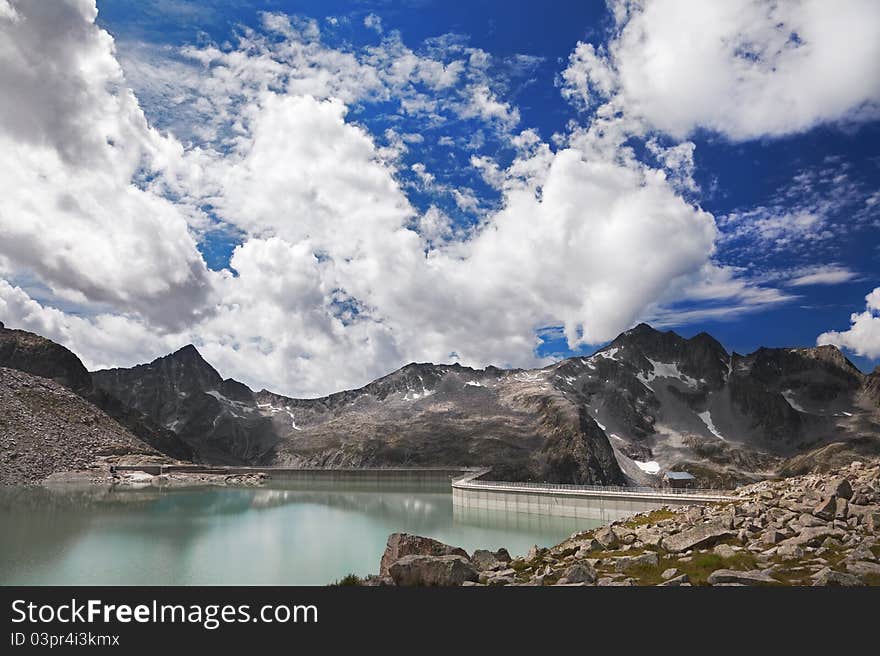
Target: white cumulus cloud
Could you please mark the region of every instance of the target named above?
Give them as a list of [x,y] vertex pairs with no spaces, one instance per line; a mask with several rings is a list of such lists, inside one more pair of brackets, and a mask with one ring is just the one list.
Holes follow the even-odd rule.
[[832,344],[849,350],[859,355],[874,359],[880,358],[880,286],[866,296],[866,306],[864,311],[851,314],[850,319],[850,328],[843,331],[829,331],[821,334],[817,339],[817,345]]
[[765,2],[757,0],[725,0],[721,2],[692,2],[688,0],[611,0],[616,25],[608,45],[578,44],[562,77],[564,92],[581,105],[593,106],[615,96],[626,112],[677,138],[684,138],[701,128],[718,132],[735,141],[797,133],[821,124],[854,121],[880,116],[880,4],[872,0],[803,0],[787,2]]
[[[92,366],[129,366],[193,342],[224,375],[289,394],[319,395],[366,382],[410,360],[447,361],[454,355],[466,364],[536,365],[539,328],[561,324],[570,346],[605,342],[640,319],[687,300],[722,302],[729,313],[786,300],[775,290],[756,287],[712,261],[719,233],[713,216],[682,195],[693,190],[693,144],[649,147],[657,164],[643,163],[624,142],[640,132],[638,123],[608,111],[589,126],[572,126],[551,146],[534,130],[512,131],[522,117],[487,74],[493,59],[484,51],[453,44],[437,52],[414,52],[395,33],[361,52],[325,45],[317,22],[267,14],[260,29],[244,29],[238,46],[187,48],[177,53],[165,77],[155,60],[132,67],[149,97],[162,100],[161,122],[174,131],[176,107],[201,128],[187,130],[191,144],[160,133],[147,121],[117,62],[112,36],[95,25],[94,1],[68,0],[50,3],[13,2],[14,16],[1,15],[0,79],[21,90],[0,103],[0,319],[66,343]],[[426,166],[407,167],[426,186],[439,190],[476,215],[473,225],[457,226],[435,205],[422,213],[409,201],[401,156],[420,139],[389,130],[384,144],[351,116],[362,102],[398,100],[400,115],[418,114],[431,124],[468,119],[487,133],[500,134],[516,155],[504,164],[483,153],[470,160],[499,193],[497,206],[483,206],[467,187],[450,188]],[[226,268],[210,272],[196,246],[210,245],[215,221],[239,238]]]

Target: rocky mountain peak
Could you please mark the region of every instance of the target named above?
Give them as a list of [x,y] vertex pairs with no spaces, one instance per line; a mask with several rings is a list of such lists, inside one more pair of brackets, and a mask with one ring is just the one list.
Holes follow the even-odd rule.
[[846,371],[858,376],[862,375],[860,370],[847,358],[837,346],[831,345],[823,345],[814,347],[791,349],[796,353],[805,358],[825,363]]
[[671,330],[663,332],[657,330],[645,323],[641,323],[620,335],[600,352],[617,349],[624,358],[640,369],[652,371],[655,363],[674,364],[682,372],[696,379],[705,380],[715,388],[722,384],[730,357],[722,345],[712,337],[704,332],[688,339]]
[[223,380],[219,373],[205,360],[194,345],[189,344],[168,355],[157,359],[145,366],[160,370],[163,375],[175,378],[188,386],[192,386],[199,390],[208,390],[217,389],[223,384]]
[[165,358],[196,366],[210,366],[198,350],[193,344],[187,344],[176,351],[164,357]]
[[92,388],[91,378],[87,370],[78,357],[65,347],[41,336],[22,330],[7,329],[0,323],[0,366],[8,367],[53,380],[65,387],[81,394],[86,393]]

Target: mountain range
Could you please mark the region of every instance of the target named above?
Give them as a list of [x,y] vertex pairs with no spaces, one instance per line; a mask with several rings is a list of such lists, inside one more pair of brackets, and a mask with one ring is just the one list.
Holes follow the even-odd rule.
[[[588,484],[656,484],[664,470],[687,469],[706,486],[727,486],[784,473],[798,473],[880,451],[880,368],[866,376],[835,347],[762,348],[746,356],[729,352],[706,332],[688,339],[640,323],[591,356],[569,358],[540,369],[469,368],[458,364],[412,363],[360,388],[311,399],[291,398],[265,390],[255,391],[235,380],[222,377],[191,344],[142,366],[88,372],[77,356],[62,346],[27,331],[4,329],[0,323],[0,367],[54,381],[111,422],[127,445],[131,435],[149,452],[188,462],[294,467],[490,466],[493,478]],[[0,475],[7,481],[28,457],[39,459],[39,453],[21,455],[21,446],[7,447],[2,434],[37,432],[26,413],[18,412],[15,420],[0,421]]]

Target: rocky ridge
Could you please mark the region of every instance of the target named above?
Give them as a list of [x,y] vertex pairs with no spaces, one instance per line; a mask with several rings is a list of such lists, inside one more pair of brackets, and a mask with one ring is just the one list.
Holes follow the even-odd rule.
[[0,321],[0,366],[18,370],[43,378],[52,380],[73,392],[111,417],[136,437],[159,452],[176,459],[192,460],[193,451],[172,431],[165,429],[148,416],[96,386],[91,375],[77,356],[66,348],[48,339],[27,331],[8,329]]
[[55,472],[78,470],[87,478],[106,478],[111,464],[151,462],[156,459],[166,459],[160,453],[139,439],[98,408],[74,392],[52,380],[5,367],[0,368],[0,484],[17,485],[39,482]]
[[465,585],[596,586],[785,585],[846,586],[880,585],[880,460],[869,463],[856,462],[832,472],[757,483],[736,491],[737,500],[704,506],[660,509],[577,534],[550,548],[533,547],[527,556],[511,559],[503,552],[476,551],[471,557],[456,548],[425,538],[407,536],[406,543],[425,547],[408,550],[404,557],[394,547],[401,539],[398,533],[390,536],[380,575],[366,579],[367,585]]
[[0,364],[55,380],[105,412],[154,449],[175,459],[210,464],[331,468],[348,467],[490,466],[496,478],[564,483],[657,485],[664,471],[685,469],[696,476],[700,486],[729,488],[777,475],[806,473],[880,455],[880,401],[878,372],[865,376],[835,348],[760,349],[750,355],[730,354],[707,333],[688,338],[639,324],[591,356],[569,358],[539,369],[476,369],[456,364],[412,363],[362,387],[312,399],[295,399],[263,390],[255,392],[242,383],[222,376],[190,345],[143,366],[88,372],[73,352],[27,331],[0,329]]
[[498,479],[590,484],[657,484],[664,470],[684,469],[696,475],[701,486],[729,488],[769,477],[781,469],[807,472],[821,464],[822,449],[834,442],[834,465],[880,453],[880,407],[875,394],[876,376],[865,376],[835,347],[760,349],[749,355],[732,354],[706,332],[687,338],[639,324],[590,357],[569,358],[540,369],[476,369],[456,364],[412,363],[362,387],[314,399],[295,399],[263,390],[256,392],[233,380],[223,378],[190,346],[143,366],[92,373],[96,386],[175,434],[191,448],[199,462],[299,467],[490,466]]

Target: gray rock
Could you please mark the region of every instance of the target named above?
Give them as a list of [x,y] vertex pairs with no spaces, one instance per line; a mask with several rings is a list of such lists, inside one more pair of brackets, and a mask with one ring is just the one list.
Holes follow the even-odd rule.
[[385,551],[380,562],[380,576],[385,576],[389,574],[390,566],[396,561],[403,557],[411,555],[428,555],[432,556],[455,555],[468,559],[469,557],[466,551],[458,547],[451,546],[430,538],[404,533],[391,533],[388,539]]
[[682,574],[667,580],[657,585],[660,586],[676,587],[688,584],[690,584],[689,576],[686,574]]
[[757,585],[772,584],[776,584],[780,582],[760,570],[741,571],[725,569],[719,569],[710,574],[707,580],[710,585],[727,584]]
[[814,516],[827,520],[832,520],[835,516],[837,505],[837,498],[835,495],[831,495],[826,497],[816,505],[812,512]]
[[662,541],[663,535],[661,531],[654,529],[647,529],[639,532],[638,535],[639,540],[643,545],[651,547],[658,547]]
[[491,570],[507,566],[505,562],[498,560],[493,552],[483,549],[479,549],[474,551],[471,561],[478,570],[483,571]]
[[801,528],[808,527],[818,527],[826,525],[826,521],[818,517],[803,512],[795,521]]
[[409,555],[401,558],[392,563],[389,568],[389,574],[397,586],[455,586],[460,585],[467,581],[478,581],[478,574],[468,559],[459,555],[430,556],[426,555]]
[[776,552],[776,555],[784,560],[797,560],[804,557],[804,550],[802,546],[795,544],[784,544],[779,546]]
[[619,557],[614,559],[614,566],[617,572],[625,572],[634,567],[641,566],[651,566],[656,567],[659,563],[659,559],[658,554],[651,552],[647,552],[636,556],[627,556]]
[[575,557],[582,558],[593,552],[603,550],[603,547],[599,541],[593,538],[579,543],[580,546],[578,551]]
[[616,533],[609,527],[603,527],[596,532],[595,539],[602,545],[603,549],[610,550],[616,548],[619,544],[619,539]]
[[594,583],[597,579],[597,573],[588,563],[576,563],[564,571],[563,576],[569,583]]
[[497,550],[493,554],[496,560],[500,562],[509,563],[512,559],[507,549],[502,547]]
[[774,545],[784,540],[786,536],[780,531],[775,529],[771,529],[766,531],[762,534],[760,538],[761,542],[765,545]]
[[613,579],[608,577],[598,579],[597,584],[598,586],[609,587],[631,587],[636,586],[636,582],[630,578],[626,578],[622,580]]
[[852,574],[837,572],[826,567],[816,574],[814,580],[813,586],[857,587],[865,585],[858,577]]
[[851,561],[846,563],[846,572],[859,576],[867,576],[869,575],[880,576],[880,564],[868,561]]
[[725,559],[733,557],[737,553],[732,546],[725,544],[722,544],[714,546],[713,553]]
[[667,568],[660,576],[665,580],[669,580],[679,576],[679,570],[676,568]]
[[823,488],[826,494],[835,496],[846,499],[851,499],[853,494],[853,490],[849,480],[845,478],[836,478],[825,484]]
[[382,576],[368,575],[363,580],[361,585],[369,587],[394,586],[394,580],[389,576]]
[[817,527],[807,527],[802,529],[799,534],[782,542],[783,545],[814,546],[819,546],[827,537],[841,538],[846,535],[845,531],[832,527],[826,526]]
[[706,547],[733,536],[736,534],[720,523],[707,523],[698,525],[671,536],[664,537],[662,541],[662,547],[671,552],[680,552],[695,548]]
[[704,513],[703,507],[699,506],[689,507],[685,515],[688,522],[693,523],[703,517]]
[[486,585],[491,586],[504,586],[516,584],[516,580],[514,576],[493,576],[486,581]]

